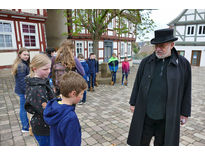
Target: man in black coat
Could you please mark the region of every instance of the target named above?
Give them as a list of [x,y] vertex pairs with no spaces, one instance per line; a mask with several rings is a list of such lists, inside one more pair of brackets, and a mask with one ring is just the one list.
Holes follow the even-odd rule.
[[189,62],[183,57],[179,55],[174,47],[174,42],[179,38],[173,37],[173,29],[163,29],[155,31],[155,38],[151,40],[151,43],[155,45],[155,52],[149,56],[143,59],[139,67],[133,88],[129,104],[130,104],[130,108],[133,113],[133,115],[130,127],[127,143],[134,146],[141,145],[149,145],[152,137],[155,136],[154,145],[176,146],[179,145],[180,128],[180,124],[182,125],[186,123],[188,118],[191,114],[191,67]]

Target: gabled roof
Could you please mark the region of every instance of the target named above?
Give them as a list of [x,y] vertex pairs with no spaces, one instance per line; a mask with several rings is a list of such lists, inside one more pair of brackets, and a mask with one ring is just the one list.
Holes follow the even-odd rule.
[[184,14],[188,9],[183,10],[174,20],[173,20],[166,25],[169,25],[170,26],[178,22],[179,20]]

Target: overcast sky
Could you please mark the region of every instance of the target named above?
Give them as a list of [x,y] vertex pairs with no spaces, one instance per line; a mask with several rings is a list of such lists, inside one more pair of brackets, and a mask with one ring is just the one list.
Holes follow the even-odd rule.
[[[151,15],[150,16],[154,21],[157,27],[156,26],[155,30],[159,29],[168,28],[167,24],[176,18],[184,9],[176,8],[177,9],[173,9],[165,8],[167,9],[163,9],[153,10]],[[153,37],[154,39],[154,31],[151,32],[144,37],[144,40],[148,41],[152,39]],[[138,38],[137,41],[139,41]]]

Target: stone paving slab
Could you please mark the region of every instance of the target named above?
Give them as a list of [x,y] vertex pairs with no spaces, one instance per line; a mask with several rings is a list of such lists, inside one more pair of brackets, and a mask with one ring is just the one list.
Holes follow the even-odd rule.
[[[131,69],[131,73],[129,76],[129,86],[123,86],[117,83],[115,86],[105,85],[100,85],[96,87],[94,92],[87,92],[87,101],[85,105],[76,105],[76,111],[79,118],[82,130],[82,146],[109,146],[113,145],[120,146],[127,146],[126,142],[127,138],[132,115],[129,109],[129,105],[128,103],[136,75],[137,67],[135,64]],[[36,146],[37,143],[33,136],[30,136],[29,133],[21,133],[21,125],[19,115],[19,98],[14,92],[14,78],[9,74],[11,70],[0,70],[0,146]],[[205,146],[205,67],[192,67],[192,116],[186,125],[181,127],[181,131],[180,146]],[[152,139],[151,145],[153,145],[153,141]]]

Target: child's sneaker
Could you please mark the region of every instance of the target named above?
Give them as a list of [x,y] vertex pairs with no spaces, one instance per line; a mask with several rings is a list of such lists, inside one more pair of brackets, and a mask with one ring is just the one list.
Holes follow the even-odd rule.
[[98,83],[96,82],[95,81],[95,86],[98,87]]
[[127,80],[126,82],[125,80],[124,85],[127,86],[128,84]]
[[77,104],[82,105],[83,103],[83,101],[81,101]]
[[21,132],[24,133],[29,132],[29,130],[27,129],[22,129]]

